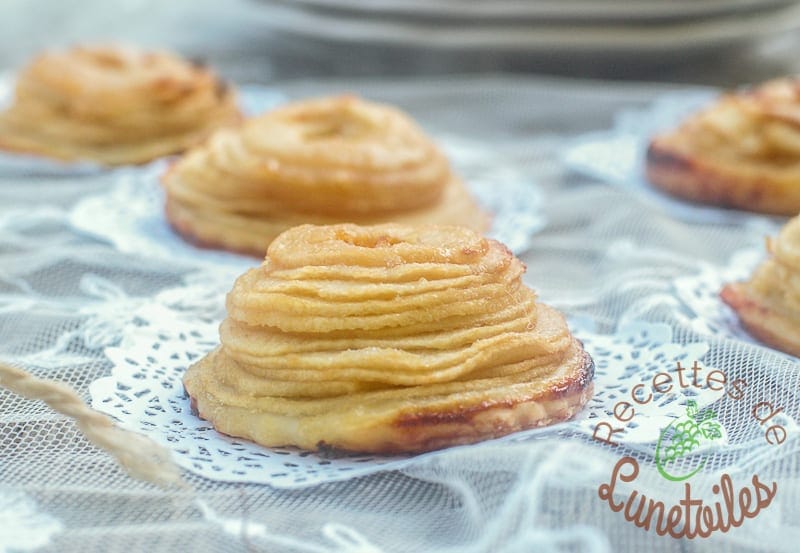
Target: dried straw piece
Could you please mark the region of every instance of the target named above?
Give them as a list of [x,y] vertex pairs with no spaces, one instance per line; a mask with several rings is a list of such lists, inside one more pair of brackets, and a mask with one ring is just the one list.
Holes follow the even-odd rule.
[[173,462],[168,451],[144,436],[116,427],[110,418],[92,409],[83,402],[73,389],[63,383],[36,377],[18,368],[0,362],[0,386],[28,399],[43,401],[54,410],[75,420],[79,429],[90,442],[113,455],[121,466],[132,476],[158,485],[165,486],[173,484],[184,485],[177,467]]

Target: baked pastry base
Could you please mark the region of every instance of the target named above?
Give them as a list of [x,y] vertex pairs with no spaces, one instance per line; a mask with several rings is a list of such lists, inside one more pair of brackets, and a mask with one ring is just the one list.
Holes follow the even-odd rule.
[[[53,142],[43,142],[41,137],[21,135],[0,136],[0,149],[10,154],[33,156],[47,160],[54,160],[66,163],[88,162],[108,167],[131,165],[143,165],[159,158],[183,153],[191,146],[199,143],[215,129],[216,125],[199,129],[193,132],[157,138],[139,143],[124,144],[120,143],[93,146],[74,143],[61,144]],[[233,115],[226,121],[219,123],[219,125],[235,125],[242,120],[241,116]],[[0,131],[4,127],[0,121]]]
[[173,229],[187,241],[201,248],[218,249],[263,258],[270,243],[284,230],[302,224],[332,224],[344,221],[367,225],[388,221],[412,225],[431,223],[463,225],[480,232],[488,231],[492,218],[479,208],[462,183],[453,177],[447,185],[440,200],[433,206],[410,211],[375,215],[370,217],[357,217],[351,216],[333,217],[316,214],[287,212],[270,216],[265,215],[259,216],[220,211],[203,208],[179,201],[168,196],[165,205],[166,218]]
[[583,408],[593,394],[594,362],[577,341],[573,350],[575,370],[548,380],[544,386],[531,385],[524,393],[510,393],[504,398],[476,402],[460,401],[457,405],[447,404],[447,397],[440,398],[438,407],[435,403],[399,413],[389,421],[379,421],[373,425],[361,418],[343,416],[339,419],[342,424],[330,424],[325,427],[326,440],[303,443],[302,433],[314,434],[313,421],[306,423],[290,417],[222,404],[213,397],[201,383],[202,362],[191,367],[184,378],[184,386],[190,398],[193,412],[211,423],[219,431],[230,436],[241,437],[260,443],[272,443],[275,439],[274,428],[285,428],[304,449],[323,451],[331,450],[385,455],[422,452],[498,438],[515,432],[549,425],[570,419]]
[[739,283],[733,283],[725,286],[720,294],[721,298],[736,312],[742,324],[748,332],[764,343],[778,350],[800,357],[800,320],[790,318],[773,309],[766,306],[760,298],[751,292],[745,284]]
[[659,137],[652,141],[646,154],[646,177],[651,184],[674,196],[694,202],[761,213],[784,215],[796,215],[800,209],[800,183],[786,181],[765,171],[743,170],[742,165],[716,163],[699,159],[683,153],[675,142],[679,137]]

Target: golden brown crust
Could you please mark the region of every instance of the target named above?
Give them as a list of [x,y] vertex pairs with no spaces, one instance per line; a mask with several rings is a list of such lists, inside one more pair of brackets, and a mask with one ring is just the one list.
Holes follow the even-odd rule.
[[294,445],[307,449],[329,448],[372,453],[417,452],[482,440],[571,418],[592,394],[593,363],[558,312],[535,301],[535,295],[520,282],[524,266],[502,245],[461,227],[384,225],[361,227],[347,224],[323,227],[306,225],[286,232],[271,244],[265,264],[240,276],[227,298],[228,316],[220,328],[221,346],[188,369],[183,383],[200,415],[226,434],[247,438],[268,446]]
[[791,220],[785,225],[776,239],[768,241],[769,256],[754,272],[747,282],[727,284],[720,293],[721,297],[737,314],[743,326],[753,335],[763,342],[784,352],[800,357],[800,215]]
[[76,47],[63,52],[48,52],[34,59],[18,76],[13,105],[0,115],[0,148],[19,153],[38,155],[66,161],[92,161],[105,165],[137,164],[182,151],[204,139],[217,128],[241,121],[234,91],[206,68],[189,62],[167,52],[147,52],[132,47],[110,46]]
[[764,213],[794,215],[800,210],[800,86],[796,79],[782,79],[766,83],[756,89],[725,95],[709,107],[691,116],[676,129],[652,138],[646,158],[646,172],[649,182],[671,194],[695,202]]
[[268,245],[281,231],[305,223],[324,225],[345,222],[368,225],[391,221],[407,224],[459,224],[485,231],[489,218],[479,208],[459,179],[454,176],[443,154],[406,115],[396,109],[347,96],[295,102],[251,120],[238,129],[216,133],[204,146],[195,149],[169,168],[162,178],[167,198],[166,216],[177,232],[190,241],[217,248],[263,256]]

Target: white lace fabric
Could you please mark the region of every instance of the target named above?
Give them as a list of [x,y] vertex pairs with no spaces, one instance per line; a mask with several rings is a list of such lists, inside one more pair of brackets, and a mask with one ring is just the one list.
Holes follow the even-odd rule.
[[[95,551],[132,550],[367,552],[389,551],[706,551],[795,551],[800,528],[800,360],[763,347],[750,338],[715,294],[721,283],[745,277],[761,257],[764,235],[774,232],[779,221],[743,214],[685,218],[622,187],[606,187],[568,171],[559,160],[576,137],[514,135],[514,140],[465,138],[433,120],[428,123],[482,201],[500,214],[495,232],[516,250],[529,267],[524,279],[549,303],[564,311],[596,363],[596,396],[576,420],[484,443],[404,458],[324,457],[287,448],[268,449],[221,435],[191,414],[179,380],[185,367],[218,343],[217,327],[224,314],[224,296],[236,275],[258,260],[191,248],[170,232],[158,209],[157,166],[88,175],[0,175],[0,356],[39,375],[66,381],[96,408],[170,448],[192,491],[164,490],[128,478],[109,457],[83,440],[72,424],[43,407],[0,390],[0,550]],[[696,488],[709,487],[725,471],[742,483],[754,473],[778,483],[779,492],[771,506],[759,518],[709,541],[680,542],[635,528],[598,499],[596,492],[624,451],[643,465],[638,489],[655,497],[673,492],[651,468],[658,430],[684,414],[689,398],[718,415],[725,439],[687,457],[687,464],[704,457],[707,468],[691,480]],[[749,403],[736,402],[704,389],[672,395],[641,409],[614,449],[591,439],[597,422],[612,420],[614,404],[658,371],[671,369],[678,361],[746,380]],[[374,83],[369,90],[418,112],[436,114],[438,85],[421,83],[403,89]],[[748,410],[756,399],[768,399],[784,409],[776,419],[787,429],[787,443],[770,449]],[[485,104],[481,91],[492,89],[499,99],[475,114],[490,129],[506,97],[517,97],[521,90],[483,82],[480,88],[461,90],[451,101],[474,107]],[[547,95],[533,86],[530,101]]]

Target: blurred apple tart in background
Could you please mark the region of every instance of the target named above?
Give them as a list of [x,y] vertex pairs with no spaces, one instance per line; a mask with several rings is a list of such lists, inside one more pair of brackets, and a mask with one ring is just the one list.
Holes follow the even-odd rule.
[[207,68],[187,61],[172,53],[160,51],[144,51],[133,46],[78,46],[65,51],[47,52],[34,59],[19,75],[12,104],[0,116],[0,149],[49,157],[67,161],[91,161],[108,166],[144,163],[163,156],[181,152],[204,139],[219,127],[239,122],[241,118],[234,91]]
[[162,180],[166,193],[166,216],[176,231],[189,241],[204,246],[263,256],[270,241],[284,230],[304,223],[319,224],[350,223],[373,224],[388,222],[419,224],[431,223],[465,225],[481,231],[488,227],[488,219],[456,176],[441,151],[410,118],[397,109],[350,96],[340,96],[294,102],[245,122],[240,128],[219,130],[207,143],[188,152],[167,171]]
[[649,181],[669,193],[692,201],[757,212],[795,216],[800,210],[800,78],[784,78],[768,82],[758,87],[724,95],[709,107],[691,116],[676,129],[653,138],[647,151],[646,170]]
[[590,399],[593,389],[593,362],[557,311],[537,301],[535,293],[521,282],[525,267],[505,246],[464,227],[386,224],[373,226],[344,224],[327,226],[303,225],[284,232],[271,244],[264,263],[239,277],[227,298],[227,317],[220,326],[220,346],[188,369],[183,380],[195,410],[221,432],[269,446],[296,446],[309,450],[330,449],[383,454],[424,451],[483,440],[571,418]]
[[784,352],[800,357],[800,215],[787,222],[776,239],[768,239],[767,246],[769,256],[756,270],[748,282],[726,284],[721,294],[722,299],[735,310],[743,326],[754,336],[765,343]]

